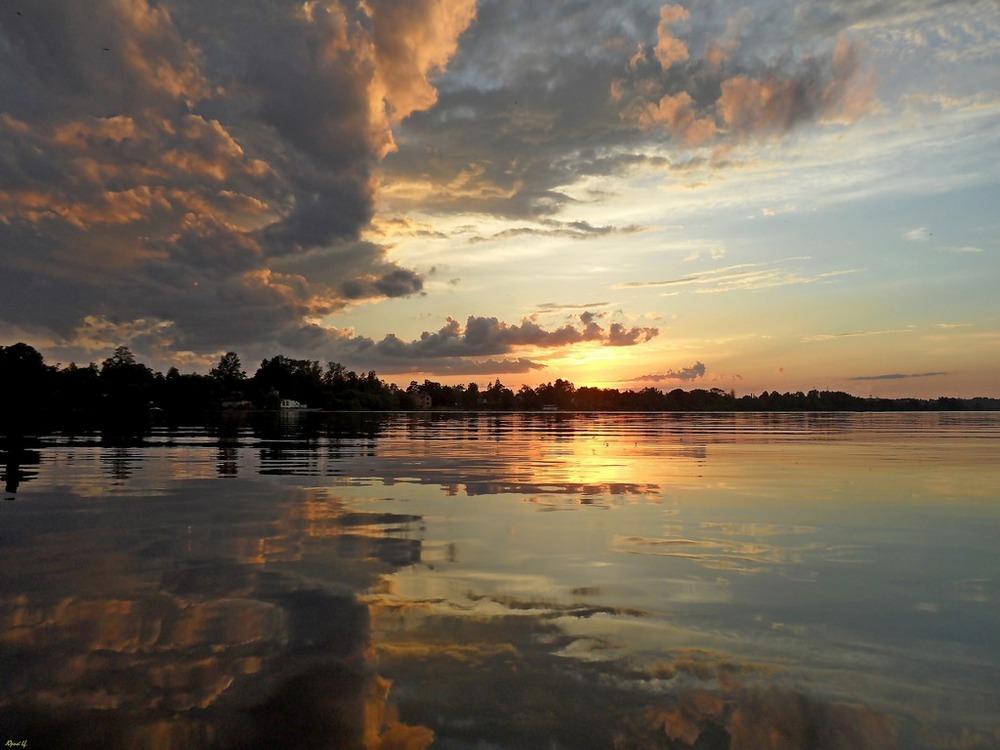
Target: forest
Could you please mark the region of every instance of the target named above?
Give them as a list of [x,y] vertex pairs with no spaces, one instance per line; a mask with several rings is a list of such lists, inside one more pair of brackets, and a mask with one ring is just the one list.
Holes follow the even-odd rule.
[[842,391],[768,392],[738,396],[718,388],[666,391],[650,387],[635,391],[579,386],[560,378],[534,387],[523,385],[516,391],[496,379],[486,384],[446,385],[429,380],[411,382],[405,389],[381,379],[375,372],[357,373],[336,362],[327,363],[278,355],[262,360],[255,372],[248,376],[237,353],[226,352],[208,374],[182,374],[173,366],[164,375],[141,363],[125,345],[99,364],[48,365],[42,354],[27,343],[0,346],[0,395],[3,400],[0,435],[52,429],[90,428],[124,420],[199,420],[226,410],[275,410],[294,401],[294,407],[338,411],[444,410],[709,411],[805,411],[1000,410],[1000,398],[888,399],[856,396]]

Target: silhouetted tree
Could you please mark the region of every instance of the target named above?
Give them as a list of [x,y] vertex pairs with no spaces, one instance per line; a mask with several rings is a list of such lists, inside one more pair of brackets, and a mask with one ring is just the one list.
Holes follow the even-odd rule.
[[467,409],[476,409],[480,408],[480,393],[478,384],[471,381],[461,395],[461,407]]
[[150,368],[138,362],[132,352],[125,346],[118,346],[112,356],[102,362],[100,373],[100,378],[104,392],[104,402],[102,417],[107,421],[119,422],[123,420],[133,421],[148,417],[149,409],[153,404],[153,394],[156,376]]
[[236,353],[230,351],[221,356],[218,364],[208,373],[221,387],[224,394],[229,396],[241,391],[248,377],[242,367],[240,359]]
[[0,347],[0,406],[3,410],[4,431],[10,434],[19,434],[29,429],[32,423],[38,421],[38,416],[46,408],[51,386],[50,377],[53,369],[46,366],[42,355],[30,345],[20,342],[10,346]]
[[518,408],[531,411],[538,410],[542,407],[542,403],[541,399],[534,389],[527,385],[522,385],[515,397],[515,403]]
[[171,368],[166,377],[157,381],[155,403],[166,411],[169,419],[202,417],[219,409],[223,400],[229,398],[230,393],[224,392],[219,381],[210,375],[190,374],[180,374],[176,368]]
[[840,391],[768,392],[738,397],[719,388],[663,391],[649,386],[638,391],[580,387],[562,379],[533,388],[523,385],[516,395],[496,378],[482,390],[476,383],[448,386],[426,379],[403,390],[380,379],[373,369],[363,375],[330,361],[323,370],[317,361],[276,356],[262,361],[253,378],[248,379],[235,352],[227,352],[208,375],[183,375],[173,366],[164,377],[138,361],[127,346],[120,346],[99,367],[92,363],[83,368],[71,363],[63,368],[47,366],[40,353],[26,343],[0,346],[0,435],[14,436],[41,431],[53,425],[68,429],[97,427],[134,429],[148,422],[151,403],[163,408],[171,419],[209,415],[218,408],[236,385],[261,406],[276,407],[283,396],[322,408],[345,410],[389,410],[413,407],[409,392],[420,390],[429,393],[436,408],[538,409],[549,403],[562,409],[672,411],[815,411],[1000,409],[1000,399],[984,397],[965,399],[941,397],[933,400],[864,398]]
[[273,406],[274,393],[280,394],[279,398],[293,399],[312,406],[321,405],[324,400],[323,373],[318,361],[292,359],[279,354],[268,360],[263,360],[260,367],[253,377],[252,382],[257,394],[263,394],[267,406]]
[[54,373],[52,400],[55,412],[62,424],[73,429],[85,429],[94,424],[102,410],[104,398],[104,386],[101,381],[100,373],[96,364],[92,363],[83,368],[72,363]]
[[561,409],[572,409],[576,406],[574,397],[575,387],[571,382],[560,379],[556,379],[555,383],[547,383],[540,386],[535,390],[543,406],[549,405],[553,405]]
[[514,404],[514,395],[511,389],[504,386],[498,378],[489,385],[483,396],[483,405],[488,409],[506,410],[512,408]]

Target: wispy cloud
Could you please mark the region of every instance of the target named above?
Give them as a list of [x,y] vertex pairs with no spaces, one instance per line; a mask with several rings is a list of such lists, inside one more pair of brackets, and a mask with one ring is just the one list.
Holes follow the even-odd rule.
[[947,375],[947,372],[929,372],[925,373],[915,373],[905,374],[897,373],[868,376],[857,376],[848,378],[848,380],[855,381],[867,381],[894,380],[943,376]]
[[593,302],[581,304],[543,303],[537,304],[536,310],[547,313],[565,311],[585,310],[585,311],[607,306],[612,303],[604,301],[600,302]]
[[895,329],[866,330],[845,332],[833,334],[818,334],[801,338],[801,342],[807,343],[849,338],[869,337],[905,333],[912,333],[916,331],[916,327],[910,326],[905,328]]
[[903,235],[906,240],[917,242],[921,242],[929,240],[934,235],[927,227],[921,226],[906,231]]
[[714,293],[734,291],[754,291],[767,288],[791,285],[816,283],[842,276],[861,272],[864,269],[846,269],[810,275],[798,270],[777,267],[773,264],[757,263],[740,264],[665,280],[625,282],[615,286],[615,288],[644,288],[692,286],[697,293]]
[[492,241],[505,240],[527,236],[560,237],[579,240],[618,234],[630,234],[641,231],[643,228],[637,225],[619,226],[595,226],[585,221],[574,221],[566,222],[549,219],[544,219],[534,226],[521,226],[505,229],[491,235],[476,235],[466,240],[472,244]]

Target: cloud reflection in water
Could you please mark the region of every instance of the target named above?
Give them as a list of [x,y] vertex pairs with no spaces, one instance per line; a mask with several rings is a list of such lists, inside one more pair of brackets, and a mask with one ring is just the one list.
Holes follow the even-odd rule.
[[227,748],[280,746],[365,748],[504,747],[861,748],[990,748],[998,737],[989,696],[997,650],[986,635],[998,595],[991,487],[999,479],[986,436],[946,438],[947,424],[911,443],[888,426],[788,421],[747,422],[746,415],[691,417],[529,415],[433,417],[380,417],[358,429],[328,422],[223,433],[154,433],[139,447],[54,442],[40,446],[34,473],[0,515],[0,725],[9,736],[59,744]]

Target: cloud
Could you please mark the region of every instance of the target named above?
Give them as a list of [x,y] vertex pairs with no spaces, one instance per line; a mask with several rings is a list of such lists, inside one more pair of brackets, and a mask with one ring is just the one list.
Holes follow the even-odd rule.
[[657,28],[657,42],[654,48],[654,54],[664,72],[671,68],[674,64],[688,59],[689,51],[685,43],[674,36],[672,28],[674,24],[690,19],[690,12],[682,6],[676,5],[664,5],[660,11],[660,19]]
[[926,241],[933,235],[928,228],[921,226],[909,230],[904,233],[905,239],[912,241]]
[[659,334],[655,327],[627,326],[614,322],[605,329],[586,312],[579,316],[580,325],[566,324],[557,328],[546,328],[527,318],[516,324],[506,323],[494,317],[469,316],[463,324],[450,316],[438,331],[425,331],[410,341],[391,333],[378,340],[346,330],[308,324],[284,332],[279,343],[283,346],[309,351],[327,359],[349,363],[352,367],[373,368],[382,373],[423,372],[441,375],[521,373],[542,369],[545,365],[524,356],[512,356],[520,350],[559,350],[582,344],[619,347],[641,345]]
[[898,373],[869,376],[859,376],[848,378],[848,380],[855,381],[897,380],[902,379],[930,377],[943,376],[949,374],[945,372],[929,372],[923,373],[902,374]]
[[638,115],[639,122],[648,127],[661,124],[667,127],[676,140],[685,146],[694,148],[712,140],[716,136],[717,128],[714,118],[707,116],[700,116],[690,94],[684,90],[677,94],[663,96],[656,105],[649,103]]
[[808,275],[800,271],[773,267],[778,264],[745,263],[664,280],[625,282],[618,284],[615,288],[647,288],[689,286],[699,293],[714,293],[734,291],[754,291],[772,287],[823,282],[841,276],[860,272],[861,269],[848,269]]
[[[636,326],[629,328],[615,322],[606,330],[590,318],[579,327],[569,324],[549,330],[526,318],[519,324],[510,324],[493,317],[468,316],[464,326],[452,317],[438,331],[422,333],[418,339],[406,342],[391,334],[372,346],[375,352],[386,358],[425,359],[443,357],[475,357],[507,354],[520,347],[545,348],[560,348],[583,343],[596,343],[608,346],[632,346],[649,340],[658,334],[658,328]],[[581,322],[588,316],[585,312],[581,317]]]
[[536,227],[524,226],[506,229],[488,236],[476,235],[467,239],[470,244],[499,240],[505,240],[523,236],[539,236],[562,237],[573,239],[587,239],[615,234],[629,234],[641,231],[642,227],[635,225],[630,225],[622,227],[610,226],[595,226],[585,221],[576,221],[564,222],[551,219],[541,219]]
[[846,338],[867,337],[896,334],[899,333],[913,333],[915,329],[913,326],[901,329],[890,329],[870,330],[852,331],[833,334],[817,334],[800,339],[805,343],[824,341]]
[[382,371],[387,373],[400,372],[425,372],[439,376],[493,376],[503,374],[522,374],[544,369],[546,365],[531,360],[527,358],[513,358],[488,359],[480,361],[457,358],[447,358],[413,365],[401,362],[387,363],[382,367]]
[[406,217],[385,217],[375,216],[365,233],[366,237],[390,238],[403,237],[421,237],[437,239],[446,239],[448,235],[434,228],[432,224],[425,222],[418,222]]
[[[653,9],[641,3],[623,2],[612,12],[597,3],[564,3],[555,11],[543,5],[516,2],[482,4],[448,71],[436,82],[439,94],[435,108],[416,113],[399,127],[398,151],[388,156],[383,166],[386,187],[380,197],[388,209],[402,214],[412,209],[431,214],[482,213],[518,221],[555,218],[559,211],[580,199],[567,188],[604,175],[625,175],[637,169],[678,169],[696,156],[690,150],[719,150],[761,139],[780,139],[802,125],[833,122],[850,123],[875,106],[872,80],[846,14],[839,28],[805,32],[797,16],[776,0],[760,0],[751,11],[712,1],[689,8],[670,4]],[[726,159],[708,161],[710,168],[725,169]]]
[[764,135],[785,133],[801,122],[826,118],[856,119],[869,108],[870,90],[866,81],[851,89],[858,72],[859,61],[857,48],[841,37],[830,59],[822,61],[812,56],[804,57],[793,70],[772,69],[753,74],[741,73],[724,80],[721,85],[721,94],[716,103],[717,115],[728,130],[735,135]]
[[[586,312],[594,308],[605,307],[611,303],[603,301],[579,304],[541,303],[537,305],[536,309],[541,312],[552,312],[567,311],[584,310],[586,314],[594,315]],[[580,318],[586,323],[591,321]]]
[[[621,323],[613,322],[610,326],[608,332],[607,337],[604,341],[605,345],[612,346],[633,346],[639,343],[646,342],[658,334],[658,329],[649,327],[638,327],[640,326],[627,327]],[[588,329],[595,324],[592,322],[587,322]]]
[[305,319],[359,302],[421,293],[423,276],[388,260],[385,247],[358,239],[373,215],[377,163],[395,147],[393,128],[417,110],[433,105],[437,95],[431,78],[442,73],[475,14],[474,0],[407,0],[403,2],[267,2],[238,7],[182,0],[167,2],[100,0],[84,5],[63,0],[37,0],[0,29],[0,88],[6,93],[0,123],[0,295],[0,320],[8,326],[41,325],[50,339],[85,349],[97,339],[86,335],[86,320],[157,321],[169,332],[169,346],[212,350],[252,341],[275,342]]
[[390,122],[399,123],[415,111],[430,109],[437,101],[437,91],[429,80],[429,75],[443,70],[457,50],[459,36],[469,27],[476,15],[476,0],[418,0],[402,3],[397,0],[368,0],[366,6],[371,14],[376,62],[376,87],[374,105],[378,110],[385,106]]
[[[766,3],[756,10],[747,7],[730,16],[711,5],[700,7],[695,15],[674,6],[662,7],[656,50],[659,66],[644,65],[645,56],[638,54],[627,68],[628,74],[615,80],[611,98],[620,104],[622,117],[647,129],[665,128],[679,147],[688,149],[710,144],[725,145],[749,139],[780,137],[803,123],[832,121],[851,122],[870,111],[874,104],[874,82],[871,73],[863,69],[859,47],[840,32],[815,37],[808,52],[797,50],[787,41],[782,45],[781,38],[809,38],[777,10]],[[671,26],[678,20],[688,21],[695,41],[684,43],[673,36]],[[726,19],[720,30],[718,16]]]
[[677,370],[669,370],[663,373],[655,374],[648,374],[622,382],[658,382],[674,380],[683,381],[690,381],[704,377],[706,370],[706,365],[699,361],[688,367]]

